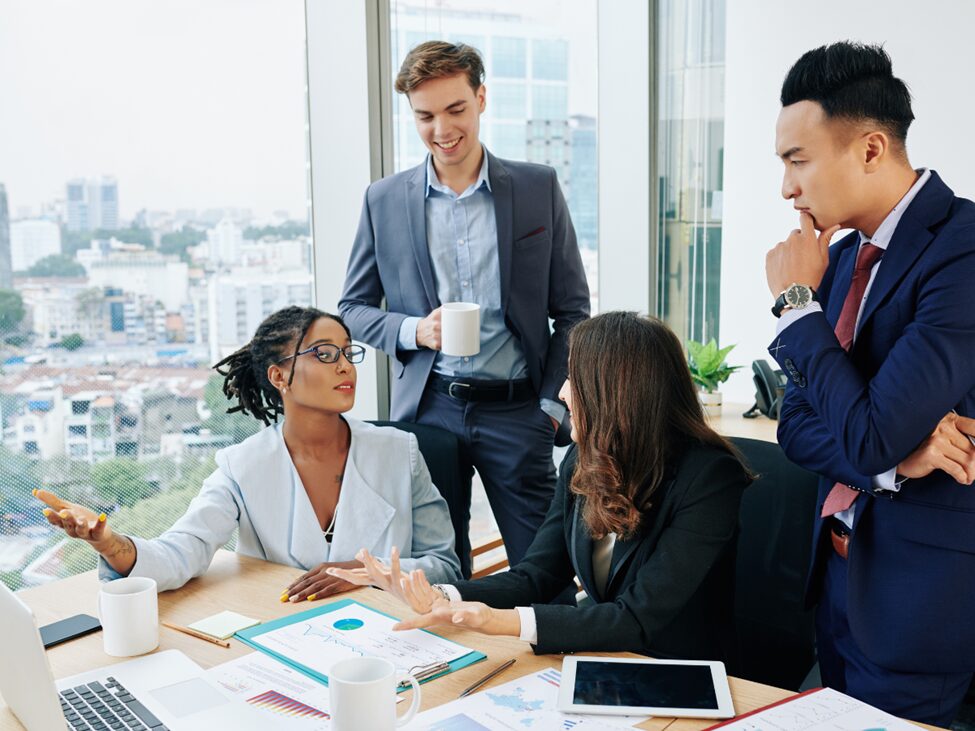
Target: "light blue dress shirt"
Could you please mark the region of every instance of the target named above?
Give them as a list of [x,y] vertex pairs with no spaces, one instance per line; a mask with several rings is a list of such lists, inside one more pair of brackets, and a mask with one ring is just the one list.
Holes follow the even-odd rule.
[[[449,377],[490,380],[514,380],[528,377],[523,348],[505,324],[501,305],[500,274],[495,206],[488,173],[488,157],[485,150],[477,180],[459,195],[439,180],[430,154],[426,161],[425,217],[428,247],[440,302],[468,302],[480,305],[480,351],[477,355],[461,357],[438,353],[433,364],[434,372]],[[416,330],[421,317],[408,317],[402,323],[399,333],[399,347],[404,350],[417,350]],[[540,399],[541,409],[560,422],[565,414],[565,406],[549,399]]]

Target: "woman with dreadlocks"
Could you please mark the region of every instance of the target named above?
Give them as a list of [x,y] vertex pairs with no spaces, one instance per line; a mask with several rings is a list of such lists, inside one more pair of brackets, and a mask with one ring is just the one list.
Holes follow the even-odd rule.
[[461,578],[447,506],[432,483],[414,435],[388,427],[376,427],[342,415],[354,406],[357,364],[363,360],[365,349],[354,344],[342,319],[316,309],[291,306],[272,314],[260,325],[249,344],[213,366],[224,377],[223,392],[238,403],[227,411],[253,415],[266,427],[243,442],[216,452],[217,466],[183,516],[159,538],[148,540],[114,533],[105,516],[41,490],[34,494],[46,504],[45,517],[69,536],[85,540],[100,554],[100,577],[147,576],[157,580],[159,590],[174,589],[206,571],[214,554],[239,527],[238,553],[307,570],[281,594],[281,601],[313,600],[353,588],[351,584],[326,573],[329,568],[354,568],[362,565],[354,556],[364,545],[373,553],[446,582]]

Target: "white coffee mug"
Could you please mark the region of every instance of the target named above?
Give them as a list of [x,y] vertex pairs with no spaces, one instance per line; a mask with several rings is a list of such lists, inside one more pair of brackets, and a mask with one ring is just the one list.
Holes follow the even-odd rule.
[[480,305],[474,303],[458,302],[442,304],[441,319],[441,350],[445,355],[454,356],[469,356],[476,355],[480,350]]
[[103,631],[104,650],[106,654],[117,657],[128,657],[147,653],[158,647],[159,639],[157,584],[154,579],[142,577],[125,577],[102,584],[98,596],[98,612]]
[[[336,662],[328,671],[331,723],[332,731],[390,731],[411,721],[420,706],[421,696],[419,684],[413,676],[397,670],[393,663],[386,659],[375,657],[355,657]],[[398,719],[395,712],[397,686],[400,680],[406,680],[412,685],[413,691],[412,703],[406,713]]]

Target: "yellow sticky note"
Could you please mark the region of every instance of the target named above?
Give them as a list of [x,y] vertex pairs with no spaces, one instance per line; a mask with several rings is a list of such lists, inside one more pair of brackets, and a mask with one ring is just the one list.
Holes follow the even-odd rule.
[[219,639],[227,639],[237,632],[260,624],[260,620],[250,618],[232,611],[224,611],[190,624],[190,628]]

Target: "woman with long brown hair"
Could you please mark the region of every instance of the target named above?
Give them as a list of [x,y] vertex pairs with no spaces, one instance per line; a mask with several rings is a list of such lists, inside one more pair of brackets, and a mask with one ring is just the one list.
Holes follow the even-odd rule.
[[[395,548],[388,565],[361,551],[364,568],[329,572],[354,583],[378,585],[398,596],[420,615],[399,624],[402,629],[449,623],[491,634],[515,635],[532,643],[536,652],[631,651],[673,658],[728,659],[733,648],[732,614],[734,558],[740,500],[750,478],[732,446],[706,424],[678,338],[659,320],[626,312],[611,312],[577,324],[570,334],[568,377],[560,394],[571,412],[573,446],[562,462],[556,494],[546,518],[524,560],[507,572],[450,585],[430,585],[421,570],[401,574]],[[590,599],[581,606],[550,604],[577,577]]]

